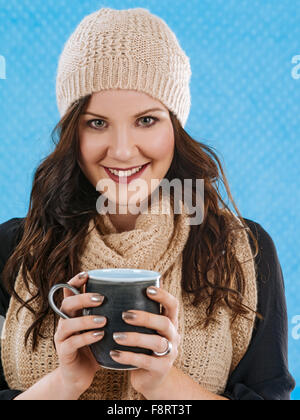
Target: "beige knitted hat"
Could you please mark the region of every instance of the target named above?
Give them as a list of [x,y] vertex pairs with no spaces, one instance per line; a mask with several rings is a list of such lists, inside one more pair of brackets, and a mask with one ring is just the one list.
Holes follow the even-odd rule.
[[150,13],[147,9],[139,8],[124,10],[116,10],[109,8],[103,8],[84,18],[65,44],[59,60],[56,83],[56,92],[58,109],[62,117],[73,102],[84,96],[103,90],[119,88],[141,91],[160,101],[175,114],[183,127],[188,119],[191,103],[189,83],[192,74],[189,59],[181,48],[175,35],[162,19]]

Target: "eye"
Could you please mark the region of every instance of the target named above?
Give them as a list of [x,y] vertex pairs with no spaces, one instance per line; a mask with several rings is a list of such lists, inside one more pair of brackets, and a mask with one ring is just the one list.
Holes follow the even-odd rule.
[[[103,122],[104,122],[104,121],[100,119],[98,119],[94,120],[96,119],[87,121],[87,125],[92,128],[96,129],[100,128],[100,130],[103,126],[96,124],[96,123]],[[93,123],[95,123],[95,124],[94,126]]]
[[[94,119],[86,122],[86,124],[90,127],[94,129],[101,130],[104,128],[103,123],[105,123],[105,121],[101,119]],[[155,122],[151,124],[147,124],[146,122],[146,125],[142,124],[143,127],[145,128],[149,128],[155,125],[156,122],[160,120],[159,119],[155,117],[150,116],[147,116],[139,118],[139,120],[149,120],[149,119],[154,121]]]
[[150,125],[146,125],[145,128],[149,128],[153,126],[153,124],[154,126],[156,122],[160,120],[159,119],[155,117],[149,116],[144,116],[146,117],[141,117],[140,120],[144,120],[149,119],[147,120],[151,119],[155,121],[154,123]]

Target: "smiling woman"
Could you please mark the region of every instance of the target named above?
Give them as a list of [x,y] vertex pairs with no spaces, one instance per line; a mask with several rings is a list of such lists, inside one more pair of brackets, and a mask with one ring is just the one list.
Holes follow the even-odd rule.
[[[66,44],[59,61],[56,94],[61,118],[52,133],[55,150],[44,159],[35,172],[27,217],[21,220],[13,220],[0,226],[0,315],[6,316],[1,345],[2,375],[0,370],[0,398],[33,399],[167,399],[255,400],[268,399],[288,399],[295,382],[288,372],[287,357],[286,312],[282,274],[273,242],[264,230],[255,222],[243,219],[233,200],[220,160],[210,147],[193,139],[184,128],[190,109],[190,63],[174,34],[162,19],[141,8],[122,10],[104,8],[84,18]],[[84,315],[87,308],[102,305],[103,296],[65,292],[56,298],[56,306],[67,309],[70,319],[59,319],[51,310],[48,300],[49,290],[55,285],[67,282],[81,291],[87,281],[89,269],[117,267],[152,270],[161,273],[161,287],[147,292],[147,297],[162,305],[161,314],[154,314],[130,307],[122,316],[125,325],[136,325],[154,330],[160,335],[136,333],[114,334],[112,338],[121,345],[152,349],[151,356],[125,350],[111,352],[111,358],[119,363],[138,367],[133,371],[109,371],[100,368],[88,347],[104,337],[101,329],[107,320]],[[134,181],[142,180],[149,187],[144,202],[151,196],[153,179],[172,181],[177,178],[184,187],[177,203],[174,194],[158,196],[158,213],[128,214],[129,201],[118,202],[118,213],[99,214],[96,204],[99,197],[107,193],[97,191],[98,182],[107,177],[115,187],[129,192]],[[190,226],[189,215],[184,209],[185,183],[187,179],[193,180],[191,192],[194,204],[197,197],[197,180],[204,180],[204,213],[202,223]],[[221,197],[218,186],[222,181],[238,217],[229,208]],[[169,204],[170,213],[164,214],[159,204]],[[126,171],[148,164],[135,174]],[[181,213],[175,213],[175,204],[180,205]]]
[[[108,198],[118,204],[117,213],[112,216],[112,220],[119,228],[127,225],[129,209],[127,211],[128,203],[136,192],[128,191],[125,201],[120,202],[120,184],[128,184],[138,178],[145,182],[144,195],[140,194],[140,200],[146,199],[153,191],[155,184],[150,180],[155,179],[162,180],[168,171],[173,159],[175,145],[174,132],[168,109],[157,100],[144,93],[131,90],[108,90],[95,93],[90,98],[85,111],[82,115],[79,131],[80,157],[79,163],[83,172],[92,184],[96,187],[100,180],[108,176],[117,184],[117,188],[105,193]],[[108,116],[96,121],[106,122],[100,128],[91,126],[88,116],[97,114]],[[156,115],[155,121],[150,124],[142,124],[142,120],[150,119],[154,117],[146,115],[150,112]],[[131,227],[138,215],[130,215],[131,223]],[[126,172],[131,168],[140,168],[140,171]],[[137,112],[142,109],[147,111]]]

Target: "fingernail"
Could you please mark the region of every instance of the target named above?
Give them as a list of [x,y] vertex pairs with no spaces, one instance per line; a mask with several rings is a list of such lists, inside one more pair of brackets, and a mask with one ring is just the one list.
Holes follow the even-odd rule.
[[104,298],[105,297],[99,294],[96,294],[92,296],[91,299],[92,302],[103,302]]
[[110,352],[110,356],[113,357],[117,358],[120,357],[120,352],[116,350],[111,350]]
[[99,332],[95,332],[92,334],[95,338],[96,337],[104,336],[104,331],[100,331]]
[[155,287],[152,286],[147,289],[147,293],[154,296],[155,295],[157,295],[157,291]]
[[125,320],[134,320],[136,318],[136,314],[132,312],[123,312],[122,314],[122,318]]
[[87,276],[87,272],[84,271],[82,272],[77,276],[81,279],[82,279],[86,277]]
[[127,338],[127,334],[122,332],[115,332],[117,333],[113,333],[113,336],[114,340],[125,340]]
[[92,320],[96,323],[104,323],[106,321],[105,317],[101,316],[97,317],[96,317]]

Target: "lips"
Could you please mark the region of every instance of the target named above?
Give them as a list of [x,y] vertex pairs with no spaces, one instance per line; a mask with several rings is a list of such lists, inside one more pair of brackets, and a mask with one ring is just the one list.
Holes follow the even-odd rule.
[[150,162],[144,165],[143,166],[140,171],[130,176],[126,177],[127,176],[121,177],[120,177],[117,175],[115,175],[109,171],[106,167],[104,168],[109,177],[117,183],[123,183],[123,184],[127,183],[127,184],[134,180],[134,179],[139,178],[146,169],[150,164]]
[[118,168],[106,167],[104,166],[105,168],[110,169],[116,170],[119,171],[127,171],[135,169],[139,167],[145,166],[146,164],[144,165],[138,165],[134,167],[126,168]]

